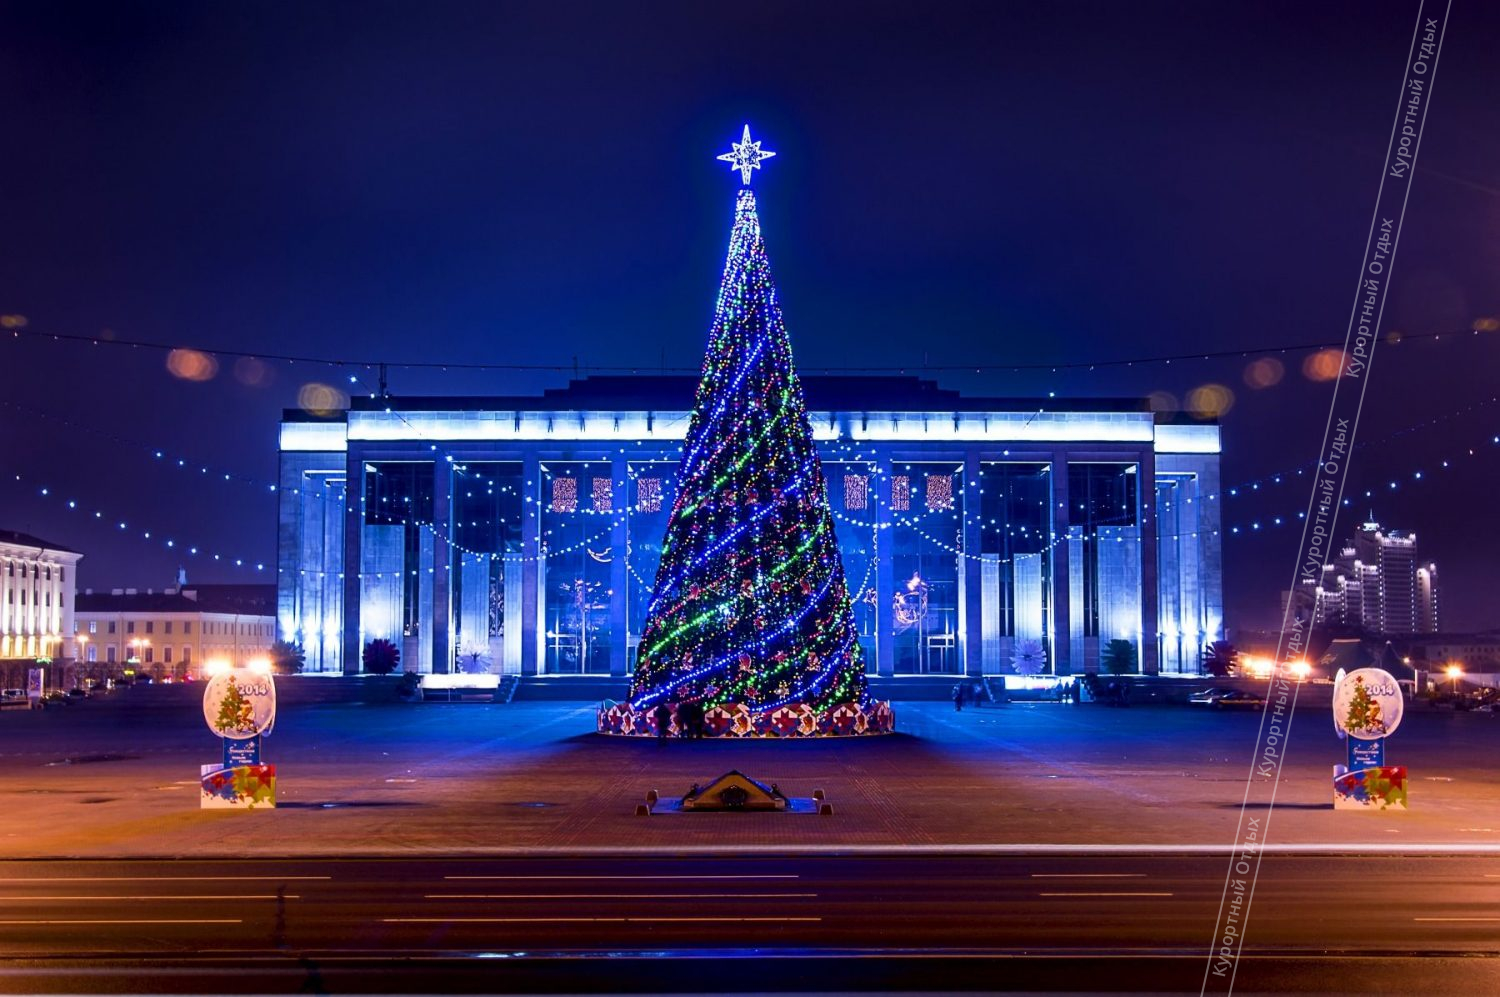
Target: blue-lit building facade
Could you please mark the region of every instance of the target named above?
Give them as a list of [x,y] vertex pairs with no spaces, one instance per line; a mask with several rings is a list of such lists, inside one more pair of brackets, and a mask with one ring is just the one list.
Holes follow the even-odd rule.
[[[1110,641],[1130,641],[1136,670],[1145,674],[1198,673],[1203,645],[1223,636],[1219,426],[1153,414],[1142,401],[973,398],[916,378],[806,377],[803,382],[869,670],[881,676],[1074,674],[1097,671]],[[355,673],[367,642],[384,638],[399,646],[403,668],[424,672],[482,671],[529,676],[630,674],[675,493],[675,473],[697,380],[684,377],[591,377],[532,397],[355,399],[349,411],[327,418],[289,410],[280,427],[278,626],[284,638],[303,644],[309,672]]]

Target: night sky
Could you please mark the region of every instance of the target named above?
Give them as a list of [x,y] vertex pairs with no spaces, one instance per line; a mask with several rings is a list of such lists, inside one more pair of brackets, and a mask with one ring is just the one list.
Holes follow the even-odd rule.
[[[1064,371],[929,374],[972,393],[1184,397],[1211,382],[1234,392],[1224,420],[1226,484],[1265,482],[1225,504],[1228,625],[1270,625],[1294,567],[1297,512],[1308,503],[1307,479],[1269,479],[1314,459],[1332,387],[1303,373],[1308,350],[1270,354],[1270,346],[1342,341],[1418,4],[1142,5],[613,4],[365,3],[4,4],[0,27],[0,314],[26,316],[25,331],[335,358],[696,369],[702,355],[739,178],[716,159],[746,123],[779,155],[755,176],[769,251],[801,365],[903,367],[1085,361],[1242,349],[1247,357]],[[0,524],[83,550],[81,586],[168,585],[182,565],[196,581],[274,581],[276,423],[309,381],[371,391],[369,372],[304,364],[240,362],[222,354],[210,379],[174,376],[163,352],[22,337],[0,339]],[[1341,533],[1367,515],[1419,535],[1425,557],[1438,561],[1448,630],[1500,625],[1500,539],[1492,526],[1500,468],[1500,334],[1467,332],[1500,314],[1499,5],[1458,0],[1453,6],[1383,327],[1411,337],[1377,351]],[[391,369],[394,394],[519,393],[565,382],[568,373],[415,371]],[[1252,389],[1246,364],[1269,354],[1285,365],[1278,384]],[[183,552],[191,544],[248,562],[243,569]]]

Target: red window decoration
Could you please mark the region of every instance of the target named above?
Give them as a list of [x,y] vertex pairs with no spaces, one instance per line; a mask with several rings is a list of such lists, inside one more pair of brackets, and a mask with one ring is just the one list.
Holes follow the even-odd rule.
[[662,507],[661,478],[637,478],[637,509],[643,513],[658,513]]
[[612,512],[613,484],[612,479],[605,477],[595,477],[592,481],[592,495],[593,509],[598,512]]
[[906,475],[896,475],[892,476],[891,507],[893,511],[909,511],[911,507],[911,490],[910,477]]
[[849,510],[864,510],[868,508],[868,476],[856,474],[845,474],[844,479],[844,509]]
[[552,479],[552,490],[551,511],[565,513],[572,513],[577,511],[578,490],[576,478],[561,476]]
[[953,475],[927,475],[925,486],[925,502],[927,510],[950,510],[954,507],[953,480]]

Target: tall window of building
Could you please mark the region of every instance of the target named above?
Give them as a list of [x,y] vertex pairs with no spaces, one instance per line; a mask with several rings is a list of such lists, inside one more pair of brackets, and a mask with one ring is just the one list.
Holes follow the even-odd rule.
[[864,462],[825,462],[823,466],[829,502],[860,643],[864,652],[867,671],[873,674],[877,669],[878,600],[876,591],[877,581],[876,540],[879,494],[873,487],[876,468]]
[[135,634],[135,621],[126,621],[126,634]]
[[173,621],[169,620],[164,621],[164,634],[173,634]]
[[111,634],[115,634],[117,630],[117,622],[113,620],[107,621],[107,633]]
[[93,634],[97,634],[97,621],[92,621],[92,620],[88,622],[88,633]]
[[887,611],[891,614],[895,671],[899,673],[951,673],[963,670],[958,651],[958,609],[962,574],[959,553],[963,516],[962,464],[950,461],[896,465],[891,490],[891,541],[895,588]]
[[191,635],[193,625],[192,621],[184,621],[183,630],[184,635]]
[[360,567],[360,608],[361,640],[387,639],[400,648],[402,667],[424,673],[432,671],[433,569],[436,537],[428,525],[434,517],[436,467],[432,461],[394,462],[374,462],[366,465]]
[[1140,667],[1142,585],[1139,477],[1136,463],[1068,463],[1070,606],[1072,647],[1083,649],[1084,663],[1098,662],[1103,671],[1111,666],[1103,657],[1112,641],[1127,641],[1135,652],[1134,671]]
[[152,634],[154,631],[154,621],[149,620],[145,622],[145,634]]
[[627,667],[628,671],[634,669],[637,645],[646,617],[661,558],[661,547],[675,497],[677,462],[631,462],[627,468],[627,543],[628,565],[626,583]]
[[[523,465],[519,462],[471,462],[455,466],[452,490],[451,527],[455,541],[451,577],[454,627],[453,648],[465,665],[486,664],[493,672],[519,672],[521,648],[522,568],[521,523],[525,515]],[[274,629],[257,624],[257,631],[273,636]]]
[[170,664],[172,661],[173,649],[169,644],[163,647],[164,659],[164,663]]
[[192,649],[190,645],[184,645],[182,648],[182,662],[185,664],[190,664],[192,659]]
[[[106,662],[112,664],[116,662],[116,656],[117,650],[114,645],[111,645],[106,648]],[[94,647],[89,649],[93,651]]]
[[979,484],[981,543],[979,560],[981,597],[981,659],[985,673],[1045,673],[1051,670],[1052,644],[1050,631],[1052,530],[1051,503],[1051,466],[1044,463],[987,462],[981,465]]
[[609,673],[613,649],[611,563],[613,516],[611,510],[601,510],[596,502],[580,499],[594,494],[593,480],[610,477],[612,470],[610,461],[548,461],[541,465],[540,483],[541,527],[547,556],[540,566],[539,583],[543,597],[544,663],[546,673]]

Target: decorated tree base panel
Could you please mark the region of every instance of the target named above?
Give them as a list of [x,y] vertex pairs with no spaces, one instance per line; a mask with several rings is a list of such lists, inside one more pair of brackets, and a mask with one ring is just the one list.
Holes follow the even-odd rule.
[[214,764],[201,766],[200,788],[200,807],[204,809],[271,809],[276,807],[276,766],[269,764],[257,764],[226,766]]
[[1386,766],[1352,769],[1343,765],[1335,765],[1333,769],[1334,806],[1336,810],[1376,811],[1385,810],[1408,810],[1407,769],[1403,766]]
[[[894,732],[894,714],[888,701],[879,701],[866,704],[850,703],[839,705],[820,714],[805,704],[791,704],[772,710],[755,712],[743,704],[715,707],[704,713],[702,735],[706,737],[749,738],[793,738],[844,737],[887,734]],[[606,703],[598,709],[597,728],[599,733],[624,736],[653,737],[663,736],[658,728],[657,707],[637,709],[626,703]],[[674,705],[666,734],[671,737],[691,736],[678,709]]]

